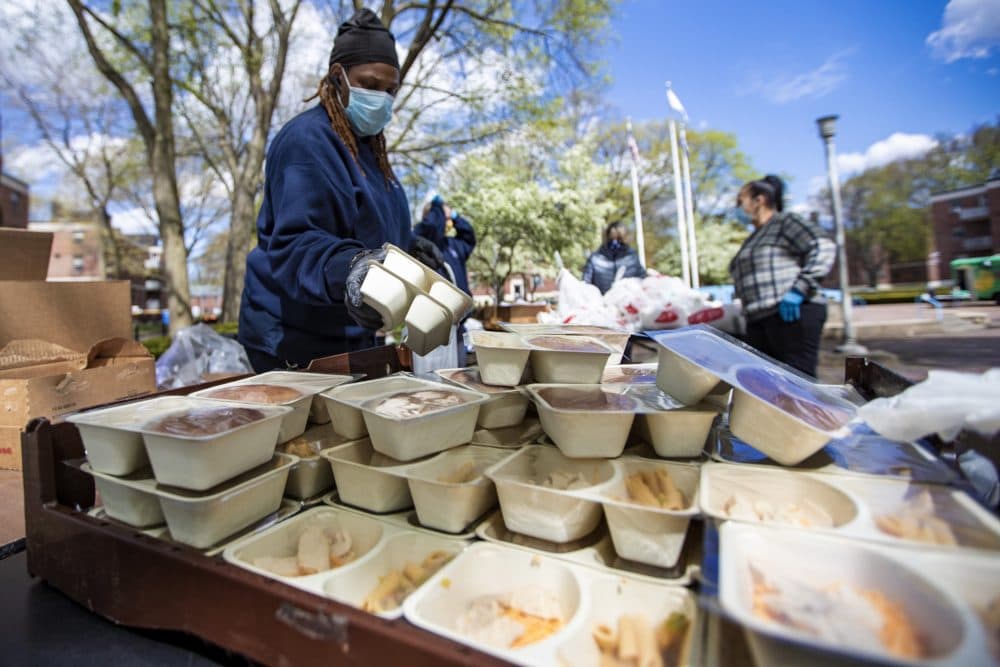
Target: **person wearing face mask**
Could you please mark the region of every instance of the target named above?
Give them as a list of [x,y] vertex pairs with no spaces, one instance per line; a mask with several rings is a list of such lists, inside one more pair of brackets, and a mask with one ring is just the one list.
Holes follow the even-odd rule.
[[606,226],[604,236],[605,242],[588,257],[583,272],[583,281],[594,285],[604,294],[609,290],[615,281],[621,278],[631,277],[646,278],[646,271],[637,252],[627,244],[627,231],[624,223],[617,221]]
[[762,179],[748,182],[740,190],[737,201],[740,212],[754,228],[730,263],[729,270],[734,282],[735,294],[741,301],[747,323],[746,342],[756,349],[809,375],[816,377],[820,340],[827,313],[826,302],[819,289],[819,283],[831,270],[835,257],[836,246],[817,225],[783,209],[783,184],[777,176],[769,175]]
[[248,254],[238,333],[255,371],[306,366],[312,359],[373,346],[382,321],[375,310],[361,301],[360,287],[372,262],[384,260],[386,242],[399,246],[435,270],[444,262],[436,245],[412,235],[408,200],[388,161],[384,128],[391,120],[394,97],[400,85],[400,70],[394,38],[372,11],[362,8],[338,28],[326,73],[318,88],[319,104],[293,118],[276,135],[267,152],[263,200],[257,221],[258,245]]

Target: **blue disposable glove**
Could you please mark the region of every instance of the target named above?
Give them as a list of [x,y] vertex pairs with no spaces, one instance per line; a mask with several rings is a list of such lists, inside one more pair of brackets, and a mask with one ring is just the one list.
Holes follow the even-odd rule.
[[793,322],[799,320],[801,316],[800,307],[803,302],[805,297],[800,292],[793,288],[786,293],[778,305],[779,314],[782,320],[786,322]]

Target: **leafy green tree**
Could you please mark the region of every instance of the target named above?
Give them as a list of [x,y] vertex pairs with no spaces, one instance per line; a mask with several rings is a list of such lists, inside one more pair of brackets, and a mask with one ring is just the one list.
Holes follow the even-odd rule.
[[504,284],[511,275],[524,272],[550,274],[554,271],[554,257],[557,250],[568,267],[582,263],[586,255],[599,242],[601,229],[610,211],[610,204],[602,197],[608,186],[609,171],[594,161],[595,137],[590,135],[577,142],[565,132],[551,132],[536,127],[503,136],[450,162],[440,177],[441,188],[451,205],[472,223],[477,235],[477,247],[469,263],[470,273],[493,288],[496,304],[500,304]]

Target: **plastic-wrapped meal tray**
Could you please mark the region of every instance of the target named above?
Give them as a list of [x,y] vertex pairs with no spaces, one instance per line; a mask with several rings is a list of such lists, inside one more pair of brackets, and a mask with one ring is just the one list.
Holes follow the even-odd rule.
[[530,357],[532,375],[538,383],[562,383],[595,384],[600,382],[604,370],[613,351],[604,343],[592,337],[572,335],[551,335],[525,336],[526,342],[533,347]]
[[686,404],[692,404],[703,399],[722,381],[734,388],[729,422],[732,432],[782,465],[795,465],[815,453],[830,441],[848,434],[846,426],[856,415],[856,405],[830,391],[754,353],[737,342],[711,329],[696,326],[671,332],[649,332],[660,345],[657,384],[662,390]]
[[642,364],[630,364],[608,365],[602,373],[601,383],[620,384],[656,384],[657,367],[657,363],[644,363]]
[[508,529],[503,520],[501,512],[497,511],[476,526],[475,535],[483,540],[504,546],[564,560],[589,567],[610,574],[626,574],[636,579],[682,586],[692,586],[700,573],[702,554],[701,521],[692,521],[680,559],[671,567],[663,568],[622,558],[615,550],[612,538],[605,522],[600,523],[595,531],[577,540],[564,543],[556,543],[524,535]]
[[350,375],[318,373],[302,371],[276,371],[266,372],[238,382],[243,384],[268,383],[272,382],[301,389],[306,393],[311,393],[312,399],[309,414],[309,423],[322,424],[329,422],[329,415],[324,402],[320,394],[334,387],[354,381],[357,377]]
[[488,395],[490,399],[481,405],[476,425],[486,429],[505,428],[523,423],[529,400],[520,390],[487,384],[482,381],[478,368],[471,368],[441,369],[434,371],[441,378],[462,387]]
[[283,418],[277,441],[283,443],[299,436],[305,431],[307,423],[312,412],[315,398],[322,392],[333,387],[350,381],[352,376],[336,375],[299,380],[293,376],[308,374],[276,371],[263,374],[195,392],[190,396],[229,402],[240,402],[258,405],[281,405],[289,407],[293,410]]
[[279,446],[278,450],[297,456],[299,460],[290,471],[284,495],[303,500],[312,498],[327,491],[333,487],[335,482],[330,463],[320,455],[321,451],[347,443],[347,439],[335,433],[330,422],[306,430],[301,436]]
[[601,645],[609,657],[621,650],[628,653],[634,639],[639,664],[653,664],[657,656],[664,656],[666,664],[686,665],[697,664],[696,646],[700,622],[694,596],[685,588],[636,580],[622,574],[611,575],[561,560],[497,545],[478,543],[467,548],[405,601],[403,608],[406,619],[418,627],[520,665],[544,665],[567,664],[581,667],[602,666]]
[[626,457],[612,461],[601,459],[568,459],[551,447],[529,445],[485,472],[495,483],[505,525],[512,531],[554,543],[565,543],[580,539],[594,531],[604,515],[607,521],[616,552],[624,558],[662,568],[673,567],[679,559],[690,521],[698,512],[699,468],[695,465]]
[[651,445],[659,456],[670,458],[690,458],[700,456],[718,409],[706,404],[688,407],[677,402],[653,385],[646,384],[552,385],[533,384],[525,388],[535,403],[544,430],[565,455],[574,458],[612,458],[620,455],[627,444],[632,433]]
[[308,510],[268,530],[230,545],[222,555],[228,562],[301,589],[389,618],[399,618],[402,614],[401,601],[419,589],[434,572],[463,551],[468,543],[401,527],[380,519],[327,506]]
[[497,386],[514,387],[525,382],[532,348],[518,334],[479,330],[468,332],[469,339],[475,350],[481,378],[484,383]]
[[[388,513],[377,513],[376,518],[380,521],[401,528],[410,530],[427,532],[429,534],[448,539],[467,541],[475,539],[476,535],[476,527],[487,517],[478,517],[461,532],[444,532],[421,524],[415,510],[410,508]],[[343,511],[355,513],[364,516],[372,516],[372,513],[344,503],[340,500],[338,493],[334,491],[326,495],[320,500],[323,504]]]
[[159,397],[143,401],[72,415],[66,419],[75,424],[80,432],[90,465],[96,471],[114,475],[126,475],[150,464],[158,482],[196,491],[205,490],[268,461],[273,454],[282,420],[292,411],[290,407],[240,404],[187,397]]
[[928,578],[912,567],[905,551],[894,556],[864,543],[827,537],[794,530],[726,522],[719,530],[719,600],[726,614],[747,628],[749,644],[759,665],[827,665],[857,662],[902,665],[983,665],[991,663],[975,614],[942,586],[937,575]]
[[[815,454],[798,464],[795,469],[811,472],[900,478],[925,483],[949,484],[958,480],[958,475],[942,461],[920,444],[897,441],[869,432],[862,428],[855,428],[850,435],[831,441]],[[751,447],[729,433],[726,428],[716,428],[713,458],[723,462],[751,465],[772,466],[779,465],[761,452]]]
[[116,477],[95,471],[86,463],[80,468],[106,484],[122,486],[157,498],[172,538],[177,542],[199,548],[207,548],[279,509],[289,469],[298,459],[292,455],[274,454],[272,460],[205,492],[193,492],[164,485],[147,473],[134,473],[127,477]]
[[386,393],[373,397],[358,405],[362,413],[373,448],[380,453],[402,461],[409,461],[467,443],[471,440],[481,405],[490,399],[487,395],[448,384],[419,380],[423,386]]
[[964,492],[942,486],[921,484],[895,480],[817,474],[769,468],[710,463],[701,468],[701,510],[709,516],[743,522],[762,523],[833,533],[854,538],[892,544],[907,544],[911,549],[972,550],[1000,553],[1000,520],[980,506]]
[[422,381],[407,373],[400,373],[385,377],[336,387],[320,395],[326,405],[335,433],[351,440],[367,437],[367,430],[362,413],[358,406],[373,397],[385,393],[423,386]]
[[478,429],[474,434],[470,444],[475,444],[507,448],[518,448],[524,445],[541,443],[545,440],[546,436],[539,420],[535,417],[526,417],[524,421],[515,426],[489,429]]
[[621,363],[626,348],[631,337],[630,332],[603,326],[566,324],[525,324],[501,322],[500,325],[503,330],[518,334],[524,337],[539,335],[579,335],[592,337],[602,342],[612,349],[613,353],[608,361],[608,368]]
[[493,481],[483,475],[483,471],[512,453],[497,448],[478,446],[464,446],[449,450],[415,463],[403,463],[374,451],[369,441],[363,440],[327,450],[323,454],[333,468],[337,482],[339,501],[376,513],[395,512],[414,506],[421,525],[446,533],[459,533],[497,504]]

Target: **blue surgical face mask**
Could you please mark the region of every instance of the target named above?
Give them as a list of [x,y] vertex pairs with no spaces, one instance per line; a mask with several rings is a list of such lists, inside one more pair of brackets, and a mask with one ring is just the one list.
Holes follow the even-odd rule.
[[381,132],[391,119],[392,115],[394,98],[389,93],[350,86],[349,102],[345,109],[347,117],[356,133],[362,137],[374,136]]
[[734,214],[738,223],[749,231],[753,231],[754,227],[750,215],[741,207],[736,207]]

